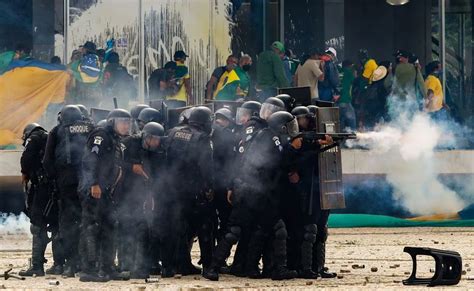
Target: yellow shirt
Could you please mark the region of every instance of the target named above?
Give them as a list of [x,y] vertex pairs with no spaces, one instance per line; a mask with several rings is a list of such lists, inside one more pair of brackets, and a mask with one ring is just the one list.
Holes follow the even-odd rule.
[[177,93],[174,95],[167,98],[169,100],[174,100],[183,101],[187,102],[187,96],[186,87],[184,83],[185,79],[190,79],[190,77],[188,69],[183,63],[177,62],[177,66],[175,74],[175,79],[178,84],[179,88]]
[[426,90],[432,90],[434,93],[433,99],[427,104],[426,109],[428,112],[432,112],[439,111],[443,106],[444,97],[443,92],[442,85],[440,81],[436,76],[430,75],[426,78],[425,82]]
[[377,68],[378,66],[374,59],[370,59],[365,63],[364,68],[364,70],[362,74],[363,77],[370,80],[371,77],[373,73]]

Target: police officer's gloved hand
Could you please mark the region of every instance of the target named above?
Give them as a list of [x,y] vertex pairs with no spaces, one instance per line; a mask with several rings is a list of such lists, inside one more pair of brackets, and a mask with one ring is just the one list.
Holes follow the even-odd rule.
[[91,196],[96,199],[100,199],[101,197],[101,193],[102,195],[101,189],[99,185],[93,185],[91,188]]
[[290,172],[288,175],[290,183],[295,184],[297,184],[300,180],[299,174],[296,172]]
[[139,164],[133,164],[132,169],[135,174],[142,176],[148,180],[149,178],[148,174],[144,171],[143,165]]
[[292,140],[291,145],[294,149],[298,149],[297,150],[301,148],[302,146],[303,139],[300,137],[301,138],[296,138]]
[[331,136],[327,135],[325,135],[325,139],[323,140],[319,140],[319,144],[322,145],[329,145],[333,143],[333,140]]

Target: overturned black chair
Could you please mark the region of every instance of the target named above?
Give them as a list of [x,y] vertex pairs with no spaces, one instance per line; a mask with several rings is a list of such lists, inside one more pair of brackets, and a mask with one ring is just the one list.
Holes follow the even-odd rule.
[[[403,251],[411,255],[413,263],[412,273],[409,278],[403,281],[403,285],[425,285],[429,286],[450,285],[454,285],[458,284],[461,278],[462,270],[462,260],[460,255],[458,252],[434,249],[430,248],[410,247],[405,247]],[[417,266],[416,255],[424,255],[433,257],[435,261],[435,272],[432,278],[416,278]]]

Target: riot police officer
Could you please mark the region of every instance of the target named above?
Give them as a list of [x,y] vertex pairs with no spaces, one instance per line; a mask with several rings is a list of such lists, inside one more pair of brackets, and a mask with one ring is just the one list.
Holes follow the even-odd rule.
[[287,151],[291,137],[298,133],[298,126],[293,116],[287,112],[275,112],[268,119],[269,128],[262,129],[252,140],[239,148],[241,155],[239,165],[241,166],[232,196],[233,207],[229,219],[227,232],[222,240],[220,240],[214,254],[211,267],[207,272],[203,272],[204,277],[211,280],[218,280],[219,267],[228,256],[233,245],[239,241],[243,229],[247,228],[250,232],[249,246],[246,263],[249,277],[255,278],[259,276],[258,266],[264,247],[265,240],[272,238],[273,246],[273,259],[274,265],[271,278],[275,280],[290,279],[296,277],[296,272],[288,270],[286,266],[286,247],[287,233],[285,225],[280,216],[280,186],[286,177]]
[[136,120],[137,120],[138,126],[138,127],[141,131],[145,125],[146,124],[150,122],[162,123],[162,118],[161,113],[157,110],[153,108],[146,108],[141,111]]
[[[26,190],[26,213],[30,219],[30,229],[32,236],[32,265],[28,270],[19,272],[21,276],[45,276],[44,267],[45,260],[44,255],[49,239],[47,234],[48,224],[57,224],[57,219],[50,220],[51,218],[46,215],[48,204],[52,202],[50,193],[52,181],[47,178],[42,162],[48,135],[46,130],[36,123],[33,123],[26,126],[23,132],[23,142],[24,150],[22,154],[20,162],[21,164],[22,182]],[[49,273],[62,273],[62,263],[59,253],[56,231],[53,231],[53,250],[54,264]]]
[[237,138],[235,130],[234,116],[230,110],[226,108],[221,108],[215,112],[212,135],[213,151],[214,173],[215,173],[214,182],[214,186],[215,202],[218,213],[218,217],[219,223],[217,239],[221,239],[225,232],[228,217],[230,213],[231,206],[227,200],[227,192],[231,184],[230,180],[232,177],[233,164],[235,155],[234,148],[235,147]]
[[150,108],[150,106],[146,104],[137,104],[130,109],[130,113],[132,117],[133,122],[132,126],[132,133],[138,133],[139,130],[138,125],[138,117],[142,110],[143,110],[146,108]]
[[43,162],[49,177],[55,178],[58,190],[59,206],[59,233],[66,261],[66,267],[64,271],[64,275],[70,277],[74,277],[78,260],[78,252],[79,230],[81,219],[81,206],[78,191],[79,177],[81,170],[82,156],[87,137],[93,129],[91,124],[84,121],[82,113],[78,107],[74,105],[67,105],[62,108],[60,116],[60,124],[53,128],[49,135]]
[[[163,126],[155,122],[150,122],[145,125],[140,134],[127,137],[122,141],[125,146],[124,157],[124,181],[126,181],[118,192],[118,212],[120,213],[119,222],[121,245],[119,261],[122,270],[132,271],[132,278],[144,279],[149,276],[151,263],[157,264],[159,259],[155,250],[150,248],[157,248],[156,239],[151,244],[151,233],[156,237],[155,230],[149,228],[148,224],[153,218],[146,215],[154,210],[155,189],[159,188],[159,176],[163,171],[165,156],[162,145],[164,134]],[[147,260],[147,254],[152,256],[152,260]]]
[[[110,112],[107,118],[107,126],[103,128],[98,128],[91,132],[88,138],[82,162],[83,168],[80,188],[83,195],[82,214],[84,233],[82,239],[85,239],[86,251],[86,263],[80,276],[80,281],[106,281],[110,279],[125,279],[116,272],[114,264],[114,229],[116,221],[115,214],[115,201],[114,196],[115,190],[121,181],[123,174],[122,164],[124,146],[121,142],[121,137],[130,135],[132,120],[130,113],[123,109],[115,109]],[[98,262],[100,270],[96,269]]]
[[76,105],[80,110],[83,116],[83,121],[85,121],[87,123],[94,124],[94,121],[92,119],[86,106],[82,104],[76,104]]
[[[189,269],[190,259],[189,238],[197,232],[201,253],[201,262],[205,271],[209,266],[212,256],[213,242],[212,233],[213,209],[210,203],[212,199],[212,147],[210,135],[212,129],[211,112],[208,107],[198,106],[191,113],[187,125],[175,127],[168,133],[167,158],[166,193],[160,193],[157,205],[159,226],[160,240],[162,247],[162,277],[172,277],[177,272],[188,274],[195,271]],[[178,270],[178,267],[186,269]]]

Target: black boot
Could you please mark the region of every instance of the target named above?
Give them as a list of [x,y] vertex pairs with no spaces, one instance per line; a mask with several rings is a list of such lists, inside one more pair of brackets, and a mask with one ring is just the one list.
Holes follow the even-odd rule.
[[318,273],[312,269],[313,259],[313,247],[316,240],[317,228],[316,224],[310,224],[304,226],[303,240],[301,244],[301,270],[299,270],[298,275],[299,278],[310,279],[318,279]]
[[271,279],[274,280],[287,280],[296,278],[298,276],[297,272],[293,270],[289,270],[289,269],[285,267],[279,266],[280,267],[275,267],[272,273]]
[[327,268],[324,267],[325,263],[325,255],[326,251],[325,244],[324,242],[316,242],[314,246],[314,250],[315,250],[314,254],[313,263],[313,271],[317,272],[321,277],[322,278],[326,279],[327,278],[334,278],[338,275],[335,273],[328,272]]
[[244,265],[243,263],[235,263],[235,262],[231,265],[230,270],[230,274],[235,276],[238,277],[246,277],[246,275]]
[[40,265],[32,265],[29,269],[20,271],[19,274],[20,276],[27,277],[37,276],[37,277],[41,276],[45,276],[43,265],[42,264]]
[[59,275],[63,274],[63,265],[56,264],[52,264],[54,265],[50,267],[50,268],[45,271],[46,274],[51,275]]
[[65,267],[64,270],[63,274],[62,272],[63,277],[70,278],[71,278],[75,277],[76,269],[76,264],[71,262],[68,262]]
[[82,282],[107,282],[111,279],[107,276],[102,275],[104,274],[99,274],[95,265],[95,262],[87,262],[83,267],[80,273],[80,279],[78,279]]
[[46,230],[38,226],[31,224],[30,227],[30,231],[32,235],[32,265],[29,269],[20,271],[19,274],[21,276],[44,276],[45,274],[43,266],[46,260],[45,261],[44,255],[45,251],[48,241]]
[[310,269],[305,269],[303,270],[298,271],[298,278],[309,279],[317,279],[319,274]]
[[293,270],[289,270],[287,267],[287,261],[286,244],[287,236],[286,227],[283,221],[279,220],[274,227],[274,238],[273,242],[274,256],[273,261],[274,261],[271,279],[274,280],[287,280],[296,278],[298,276],[297,272]]
[[217,265],[216,264],[214,268],[213,266],[203,268],[202,276],[207,279],[213,281],[218,281],[219,279],[219,274]]
[[259,263],[262,256],[263,251],[266,237],[263,230],[259,228],[250,235],[247,253],[245,268],[245,272],[248,278],[257,279],[263,278],[262,277],[259,267]]
[[169,267],[163,266],[161,272],[161,277],[164,278],[170,278],[174,277],[176,273],[174,269]]

